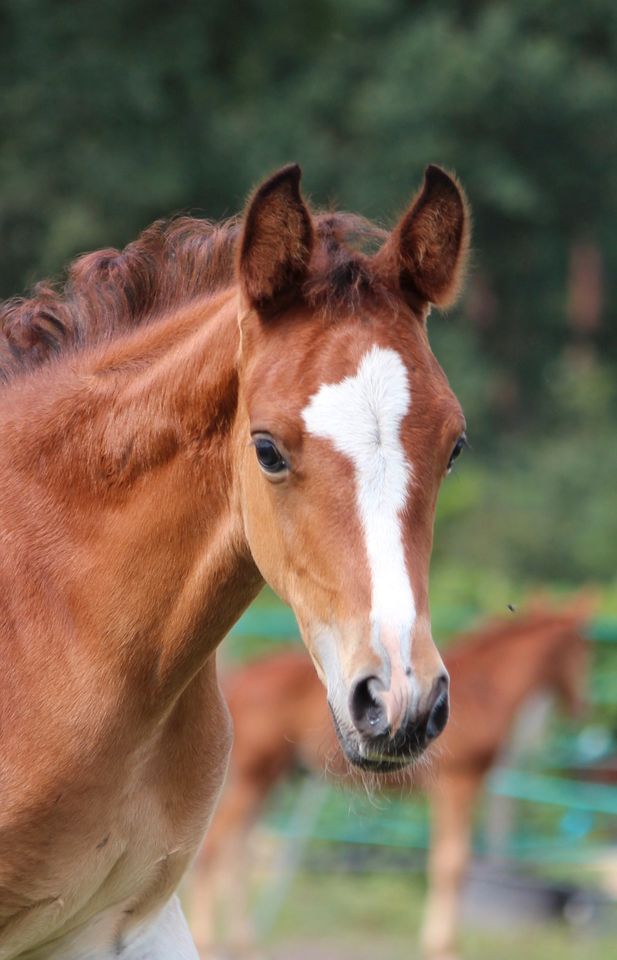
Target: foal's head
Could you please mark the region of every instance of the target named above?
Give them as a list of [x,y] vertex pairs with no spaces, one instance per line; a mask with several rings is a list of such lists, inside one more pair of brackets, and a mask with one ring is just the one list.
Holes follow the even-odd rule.
[[556,613],[553,633],[546,639],[545,674],[545,687],[556,695],[559,706],[572,717],[580,719],[586,708],[591,664],[591,648],[588,638],[588,627],[597,606],[597,597],[590,591],[583,591],[570,602],[566,608]]
[[[427,318],[431,304],[446,306],[454,300],[464,267],[468,234],[467,206],[458,184],[440,168],[428,167],[423,185],[396,229],[388,236],[356,219],[335,214],[311,215],[299,192],[299,168],[287,167],[260,187],[249,204],[239,245],[241,356],[240,369],[242,510],[250,550],[264,578],[293,607],[305,641],[328,692],[328,698],[341,744],[352,763],[382,771],[409,761],[443,730],[448,717],[448,675],[432,640],[428,600],[428,579],[434,511],[439,486],[466,442],[462,411],[428,345]],[[361,252],[352,244],[351,237],[384,241],[376,253]]]

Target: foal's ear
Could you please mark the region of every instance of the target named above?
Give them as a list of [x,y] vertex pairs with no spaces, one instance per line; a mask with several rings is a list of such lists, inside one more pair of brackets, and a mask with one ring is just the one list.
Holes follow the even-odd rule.
[[299,187],[301,175],[300,166],[293,164],[281,169],[259,187],[250,201],[244,220],[244,226],[239,249],[239,276],[241,287],[249,305],[262,312],[272,312],[294,298],[306,277],[314,239],[311,216],[302,198]]
[[393,232],[383,253],[398,272],[401,286],[427,302],[442,307],[451,305],[456,299],[464,274],[469,242],[469,213],[465,195],[456,180],[439,167],[431,165],[426,168],[423,185],[413,200],[409,209]]

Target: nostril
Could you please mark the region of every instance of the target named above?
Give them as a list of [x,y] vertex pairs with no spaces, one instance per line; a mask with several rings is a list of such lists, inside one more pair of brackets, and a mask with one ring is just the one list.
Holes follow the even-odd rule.
[[364,735],[374,737],[382,735],[386,732],[388,726],[385,708],[379,695],[382,684],[376,676],[368,676],[355,682],[350,693],[349,707],[352,720],[358,731]]
[[446,679],[445,684],[441,684],[429,713],[426,730],[426,737],[427,743],[438,737],[443,731],[447,724],[449,716],[449,704],[448,685]]

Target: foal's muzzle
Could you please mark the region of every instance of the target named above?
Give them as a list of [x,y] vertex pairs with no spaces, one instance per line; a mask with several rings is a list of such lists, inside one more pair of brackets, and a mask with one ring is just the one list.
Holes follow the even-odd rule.
[[367,676],[356,681],[352,687],[349,699],[349,713],[355,729],[353,737],[346,737],[335,720],[335,724],[345,755],[354,765],[379,772],[387,772],[407,765],[420,755],[433,740],[441,734],[447,724],[449,713],[449,677],[444,671],[435,680],[428,696],[420,708],[408,708],[398,729],[392,730],[388,716],[383,686],[377,676]]

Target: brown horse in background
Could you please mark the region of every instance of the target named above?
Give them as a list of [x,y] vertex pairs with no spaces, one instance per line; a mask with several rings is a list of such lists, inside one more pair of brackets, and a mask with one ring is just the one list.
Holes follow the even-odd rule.
[[0,960],[191,960],[197,954],[174,893],[203,836],[223,781],[230,742],[229,722],[216,677],[215,648],[266,581],[291,605],[329,698],[341,742],[351,762],[380,772],[403,767],[442,731],[448,716],[448,678],[430,633],[428,575],[437,489],[464,445],[464,415],[428,345],[429,306],[452,303],[463,272],[468,236],[466,200],[453,177],[430,166],[419,192],[391,235],[350,214],[312,213],[300,194],[300,168],[290,165],[261,185],[241,218],[218,226],[188,218],[154,225],[125,249],[88,254],[72,265],[64,288],[39,287],[31,300],[10,302],[1,308],[0,379]]
[[[452,684],[452,720],[433,751],[433,763],[382,781],[388,789],[405,792],[420,787],[429,792],[433,827],[428,869],[429,886],[422,940],[425,955],[433,960],[454,959],[461,885],[469,858],[473,806],[486,777],[506,743],[520,708],[535,692],[550,691],[570,713],[577,713],[583,701],[588,648],[581,633],[590,614],[589,600],[582,597],[560,609],[544,603],[505,620],[493,619],[477,630],[461,635],[444,655]],[[239,667],[226,678],[224,688],[234,724],[235,736],[227,782],[215,818],[191,876],[189,913],[196,940],[207,958],[213,947],[213,919],[220,890],[233,888],[233,897],[228,897],[230,937],[238,950],[250,949],[253,939],[247,913],[246,838],[273,787],[297,765],[347,784],[356,781],[332,734],[325,697],[305,654],[299,649],[286,649]]]

